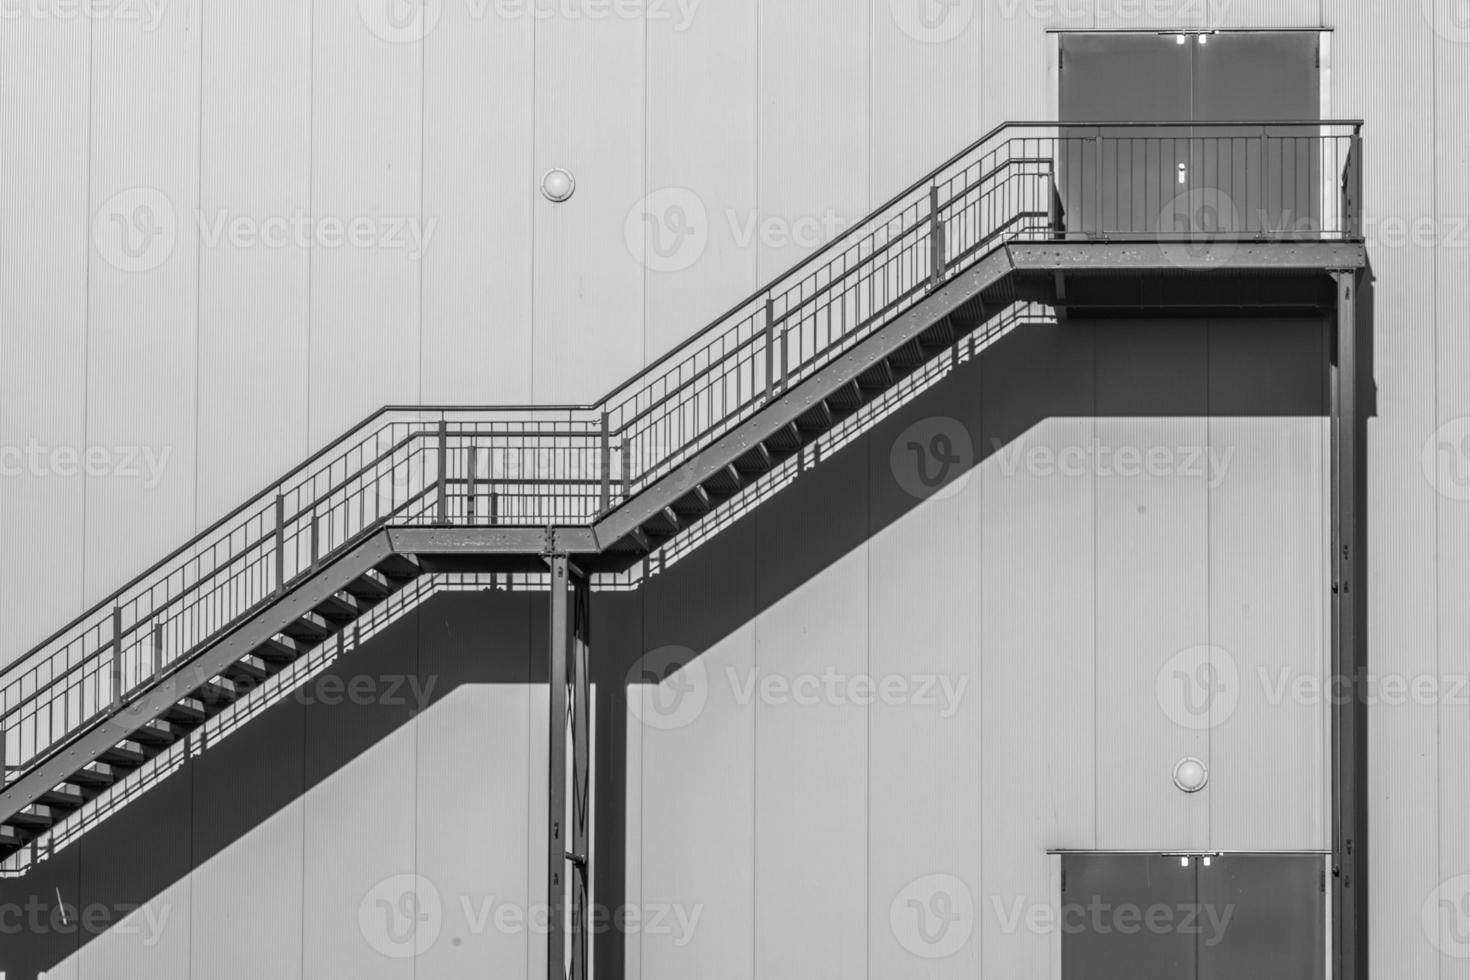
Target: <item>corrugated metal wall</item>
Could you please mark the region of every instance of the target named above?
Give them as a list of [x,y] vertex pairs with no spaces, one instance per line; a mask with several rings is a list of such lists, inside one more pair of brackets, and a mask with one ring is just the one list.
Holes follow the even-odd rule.
[[[1381,698],[1372,715],[1375,973],[1458,976],[1454,922],[1432,911],[1468,890],[1470,789],[1454,748],[1470,729],[1464,693],[1469,516],[1451,469],[1470,407],[1465,170],[1470,123],[1465,31],[1454,0],[1388,5],[1262,0],[961,4],[926,22],[918,0],[654,4],[631,20],[611,6],[563,4],[541,19],[514,3],[429,2],[426,41],[376,3],[177,0],[98,17],[15,16],[0,35],[0,446],[141,447],[166,460],[158,478],[24,473],[0,481],[0,634],[7,659],[383,401],[585,401],[659,353],[808,248],[779,233],[849,221],[994,123],[1046,116],[1055,104],[1046,28],[1331,27],[1331,111],[1367,119],[1377,412],[1369,427],[1370,639],[1376,675],[1442,681],[1432,697]],[[1246,683],[1234,716],[1203,734],[1161,718],[1144,649],[1226,649],[1246,679],[1270,664],[1310,676],[1322,664],[1323,425],[1311,418],[1132,414],[1159,374],[1113,350],[1127,333],[1101,335],[1091,357],[1043,342],[970,392],[936,392],[984,451],[993,431],[1036,447],[1166,440],[1235,449],[1229,481],[1152,480],[1139,492],[1100,480],[999,473],[992,455],[957,492],[909,510],[890,482],[886,447],[908,416],[816,477],[844,490],[816,517],[779,502],[720,552],[731,564],[702,582],[683,569],[650,587],[641,648],[683,643],[705,602],[743,619],[699,659],[717,679],[774,663],[884,673],[979,669],[956,715],[944,721],[899,709],[743,704],[718,683],[697,729],[671,733],[627,721],[628,894],[649,901],[688,888],[721,905],[690,945],[630,941],[627,956],[649,977],[696,969],[737,976],[826,968],[918,971],[893,934],[887,901],[923,871],[1034,896],[1048,887],[1040,845],[1321,846],[1325,811],[1320,772],[1274,750],[1322,751],[1317,713],[1273,711],[1261,687]],[[198,866],[185,881],[196,913],[180,959],[220,944],[274,974],[278,964],[226,920],[267,915],[239,897],[299,877],[296,903],[327,905],[412,852],[438,875],[472,877],[535,858],[437,855],[410,821],[459,819],[435,802],[457,774],[434,771],[429,743],[457,739],[457,716],[441,707],[281,810],[259,846]],[[247,245],[219,235],[220,219],[300,216],[432,228],[428,249]],[[1215,333],[1186,324],[1149,347],[1187,361],[1185,392],[1210,399],[1259,366],[1247,339],[1233,361]],[[973,965],[1044,976],[1047,944],[1010,935],[987,913],[973,943],[935,972]],[[270,897],[284,964],[325,965],[339,935]],[[1211,788],[1187,804],[1154,772],[1188,750],[1216,761]],[[1043,363],[1078,406],[1019,429],[1035,387],[1019,381]],[[559,164],[577,173],[577,197],[555,208],[534,193],[541,172]],[[535,786],[542,764],[508,737],[493,771]],[[848,543],[821,571],[795,575],[805,534]],[[525,690],[492,707],[518,732],[536,709]],[[197,836],[228,791],[194,785]],[[507,840],[541,826],[523,792]],[[937,779],[954,807],[912,804]],[[691,244],[669,222],[679,207],[697,220]],[[363,811],[396,816],[357,839]],[[806,819],[819,802],[845,816],[827,825]],[[1004,647],[1047,652],[1028,659],[982,655]],[[649,195],[658,225],[639,227],[639,201]],[[1301,805],[1263,813],[1283,793]]]

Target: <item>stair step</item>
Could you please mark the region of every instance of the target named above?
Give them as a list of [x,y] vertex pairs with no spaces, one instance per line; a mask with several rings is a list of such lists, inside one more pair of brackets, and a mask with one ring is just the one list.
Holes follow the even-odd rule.
[[44,805],[36,804],[28,807],[8,817],[4,822],[9,825],[28,829],[44,831],[54,826],[67,816],[71,811],[56,808]]
[[253,655],[264,661],[279,665],[289,664],[301,658],[310,649],[290,637],[279,634],[267,640],[253,651]]
[[830,395],[827,400],[830,406],[835,413],[842,415],[850,414],[861,408],[867,402],[862,389],[858,382],[849,382]]
[[898,379],[894,375],[891,364],[885,359],[879,361],[859,374],[857,381],[859,385],[864,391],[879,392],[885,391],[893,386]]
[[775,467],[775,461],[765,443],[757,443],[754,447],[739,457],[734,464],[735,469],[742,475],[761,476]]
[[274,667],[259,657],[248,655],[225,668],[224,675],[240,686],[246,685],[255,686],[273,675],[276,671]]
[[146,763],[150,757],[143,744],[129,740],[120,743],[103,752],[98,758],[114,767],[137,769]]
[[188,697],[172,705],[161,716],[172,725],[195,727],[204,723],[208,718],[210,713],[202,702],[195,698]]
[[125,773],[104,762],[97,761],[90,763],[70,776],[69,781],[86,788],[100,790],[108,788],[124,777]]
[[802,435],[794,424],[788,424],[774,432],[764,440],[765,444],[773,457],[789,457],[799,452],[804,442]]
[[742,490],[745,484],[738,470],[733,465],[723,467],[710,476],[705,482],[704,486],[708,492],[725,496],[734,496]]
[[179,740],[179,733],[167,722],[161,719],[154,719],[141,726],[130,735],[130,739],[142,745],[167,746]]
[[672,511],[682,519],[687,518],[697,518],[709,513],[714,506],[709,494],[702,486],[696,486],[688,493],[676,500],[672,505]]
[[344,591],[335,594],[315,607],[315,612],[324,619],[330,622],[345,623],[355,620],[362,614],[364,608],[353,595]]
[[408,556],[399,554],[392,554],[378,564],[377,569],[389,581],[397,580],[401,582],[413,580],[423,574],[423,570],[416,560]]
[[234,683],[226,678],[217,678],[200,685],[192,694],[207,706],[217,709],[231,704],[238,700],[241,695]]
[[393,588],[384,575],[376,569],[370,569],[351,582],[345,587],[345,591],[354,596],[362,603],[376,603],[388,597],[393,592]]
[[44,793],[39,797],[38,802],[45,805],[63,809],[75,810],[84,805],[94,795],[82,787],[72,783],[65,783]]
[[928,361],[931,356],[916,340],[910,340],[892,352],[888,358],[896,371],[910,373]]
[[334,631],[333,627],[322,617],[313,612],[304,613],[291,623],[286,626],[282,632],[296,640],[314,645],[329,637]]
[[0,849],[16,850],[28,843],[32,836],[17,828],[6,825],[0,825]]
[[819,401],[816,405],[798,417],[796,425],[800,431],[810,441],[810,434],[818,434],[823,433],[831,429],[835,422],[831,407],[824,401]]

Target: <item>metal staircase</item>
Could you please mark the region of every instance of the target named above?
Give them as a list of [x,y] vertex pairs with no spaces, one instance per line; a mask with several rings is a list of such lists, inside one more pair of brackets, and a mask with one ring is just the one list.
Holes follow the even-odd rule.
[[[1360,212],[1362,154],[1358,123],[1299,123],[1182,125],[1014,123],[999,127],[880,207],[873,214],[591,406],[550,408],[392,408],[379,412],[9,666],[0,677],[0,858],[13,854],[423,573],[460,570],[549,570],[583,591],[590,576],[629,568],[735,498],[760,478],[1016,302],[1045,302],[1064,317],[1259,310],[1334,310],[1341,278],[1364,266]],[[586,594],[553,589],[555,664],[586,637],[577,625]],[[571,702],[554,694],[553,717],[577,706],[573,660]],[[551,854],[566,853],[555,829]]]

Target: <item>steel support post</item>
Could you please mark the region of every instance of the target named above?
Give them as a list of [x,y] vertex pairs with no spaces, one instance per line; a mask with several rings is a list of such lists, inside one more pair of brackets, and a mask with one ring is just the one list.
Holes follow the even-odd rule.
[[548,931],[547,980],[586,980],[590,955],[590,715],[589,658],[590,586],[586,578],[571,571],[566,555],[553,553],[547,556],[551,569],[549,652],[549,681],[548,864]]
[[565,554],[552,554],[547,557],[551,567],[548,689],[549,693],[549,741],[547,866],[548,876],[547,900],[548,906],[547,980],[567,980],[566,917],[566,852],[568,677],[572,634],[569,610],[568,561]]
[[1356,274],[1352,271],[1334,271],[1336,288],[1335,353],[1331,374],[1332,449],[1332,567],[1333,583],[1332,672],[1333,678],[1331,759],[1333,800],[1333,980],[1364,980],[1367,975],[1367,784],[1366,701],[1362,688],[1366,666],[1359,626],[1362,559],[1358,523],[1360,430],[1357,403]]
[[574,574],[572,582],[573,634],[570,686],[572,759],[570,834],[571,842],[569,880],[571,921],[570,980],[586,980],[590,963],[591,869],[590,845],[591,813],[590,745],[592,728],[589,661],[590,643],[590,583],[586,577]]

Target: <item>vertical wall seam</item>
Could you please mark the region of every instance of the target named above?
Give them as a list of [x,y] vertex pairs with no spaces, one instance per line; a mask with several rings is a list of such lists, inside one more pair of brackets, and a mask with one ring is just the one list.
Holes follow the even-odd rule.
[[[82,442],[84,447],[90,444],[90,394],[92,275],[95,247],[91,232],[93,204],[93,169],[95,58],[95,32],[92,18],[83,18],[86,25],[88,58],[86,120],[87,124],[85,209],[83,235],[86,251],[82,334],[83,348],[81,388]],[[87,606],[88,527],[89,479],[82,479],[81,507],[80,604],[83,609]]]
[[[195,305],[194,328],[195,333],[194,420],[193,496],[195,504],[191,530],[196,534],[200,531],[200,441],[202,346],[202,289],[203,269],[202,258],[203,236],[196,231],[195,267]],[[203,194],[204,92],[203,88],[204,40],[203,22],[204,5],[201,1],[198,5],[198,67],[196,113],[196,215],[203,214]]]

